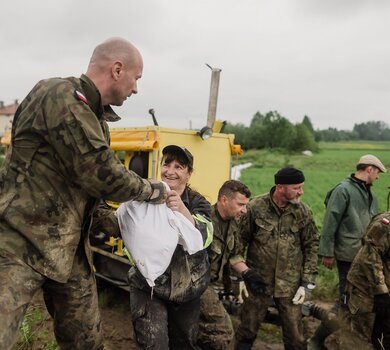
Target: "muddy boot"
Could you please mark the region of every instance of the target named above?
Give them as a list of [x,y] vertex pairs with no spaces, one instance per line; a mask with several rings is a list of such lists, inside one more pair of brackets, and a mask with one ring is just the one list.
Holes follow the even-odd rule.
[[316,330],[313,336],[309,339],[307,347],[307,350],[326,350],[325,344],[324,344],[326,339],[330,334],[329,330],[321,323]]

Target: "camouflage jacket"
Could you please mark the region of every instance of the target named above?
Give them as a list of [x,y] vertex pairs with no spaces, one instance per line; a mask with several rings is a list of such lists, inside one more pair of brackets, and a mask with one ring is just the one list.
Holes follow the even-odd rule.
[[319,253],[322,256],[327,256],[334,257],[338,260],[352,262],[357,252],[361,246],[361,240],[368,225],[372,217],[378,213],[378,207],[376,198],[369,188],[363,183],[352,176],[346,179],[328,193],[326,201],[326,210],[322,232],[320,240]]
[[301,202],[297,204],[289,204],[283,211],[272,201],[273,187],[270,193],[256,197],[250,201],[248,212],[241,226],[240,238],[241,256],[246,258],[247,265],[259,272],[264,279],[268,286],[268,292],[275,297],[293,297],[299,286],[305,283],[314,283],[317,272],[318,250],[319,237],[312,213],[308,206]]
[[211,265],[211,282],[221,284],[223,284],[224,270],[229,262],[229,259],[236,254],[235,247],[235,243],[239,228],[237,223],[234,219],[230,220],[223,220],[217,209],[217,205],[216,204],[212,207],[211,216],[214,228],[213,240],[209,248],[209,254]]
[[[170,264],[165,272],[155,280],[155,285],[153,288],[153,296],[161,299],[178,303],[186,302],[200,296],[208,286],[210,279],[210,266],[207,251],[208,250],[204,249],[190,256],[183,248],[182,245],[178,244],[171,260]],[[204,242],[207,242],[210,233],[207,224],[196,219],[195,216],[199,215],[206,221],[210,222],[210,212],[211,208],[210,204],[203,196],[187,187],[181,197],[184,203],[194,217],[196,227],[202,235]],[[151,289],[142,275],[136,267],[132,267],[129,273],[130,288],[140,289],[150,293]]]
[[390,285],[390,211],[376,216],[370,222],[363,240],[363,244],[353,261],[347,277],[347,292],[349,295],[348,305],[350,310],[354,315],[357,312],[371,312],[373,308],[374,295],[379,294],[389,293]]
[[56,281],[64,282],[68,279],[77,247],[84,244],[86,253],[91,263],[88,235],[92,215],[100,198],[121,202],[132,199],[145,199],[150,197],[151,191],[150,184],[134,173],[126,170],[108,145],[109,134],[104,112],[114,114],[111,108],[102,106],[99,92],[91,80],[84,75],[80,78],[54,78],[38,82],[19,107],[14,117],[12,129],[11,146],[0,174],[0,248],[19,257],[38,272]]

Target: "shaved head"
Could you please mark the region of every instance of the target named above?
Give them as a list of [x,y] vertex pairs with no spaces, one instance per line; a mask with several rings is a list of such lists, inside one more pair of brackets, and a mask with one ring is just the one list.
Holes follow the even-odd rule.
[[136,47],[128,41],[122,38],[118,37],[114,37],[108,39],[102,43],[97,46],[94,50],[90,60],[89,67],[93,68],[92,67],[104,69],[109,64],[115,61],[120,61],[127,65],[131,64],[131,62],[141,56]]
[[106,40],[97,46],[94,50],[90,60],[86,74],[94,83],[100,92],[103,105],[110,104],[118,106],[122,105],[125,100],[133,94],[138,93],[137,84],[137,80],[142,77],[143,65],[142,56],[136,47],[128,41],[122,38],[114,37]]

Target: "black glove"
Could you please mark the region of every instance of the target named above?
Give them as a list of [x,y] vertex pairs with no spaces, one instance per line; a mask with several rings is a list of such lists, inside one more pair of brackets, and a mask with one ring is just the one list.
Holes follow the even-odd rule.
[[389,312],[390,310],[390,295],[389,293],[385,293],[383,294],[378,294],[374,296],[374,304],[373,311],[377,313],[382,313]]
[[252,294],[257,295],[265,294],[266,292],[266,288],[267,286],[262,277],[258,272],[252,269],[249,268],[241,274],[247,287],[250,291]]

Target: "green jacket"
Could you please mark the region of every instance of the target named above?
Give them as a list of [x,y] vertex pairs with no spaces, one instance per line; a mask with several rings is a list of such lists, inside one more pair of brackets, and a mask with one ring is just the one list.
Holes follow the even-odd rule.
[[235,245],[237,238],[239,228],[237,223],[234,219],[230,220],[223,220],[217,209],[217,205],[216,204],[212,207],[211,216],[214,227],[214,233],[212,242],[209,249],[209,254],[211,265],[211,282],[221,284],[224,282],[224,271],[229,264],[229,259],[236,254],[235,249]]
[[0,245],[1,249],[14,254],[41,274],[59,282],[66,282],[71,271],[76,250],[79,245],[84,246],[85,253],[92,265],[88,234],[91,224],[91,217],[101,199],[123,202],[132,199],[144,200],[150,197],[151,187],[149,183],[126,169],[110,149],[108,144],[109,134],[105,116],[115,114],[108,105],[105,109],[101,104],[100,94],[92,81],[83,75],[81,79],[73,78],[54,78],[40,81],[22,102],[15,115],[12,128],[11,146],[4,165],[0,172]]
[[242,241],[241,248],[241,254],[244,258],[246,251],[246,262],[248,266],[259,272],[268,286],[268,292],[275,297],[293,297],[299,286],[308,283],[315,283],[315,278],[317,273],[318,249],[319,235],[310,209],[305,203],[289,204],[283,211],[272,201],[273,187],[270,193],[256,197],[250,201],[248,213],[242,225],[241,236]]
[[390,211],[373,218],[367,229],[367,232],[363,239],[363,245],[358,252],[352,264],[347,277],[347,281],[348,305],[351,313],[362,312],[372,312],[374,295],[379,294],[389,293],[390,285]]
[[354,258],[361,245],[361,239],[372,217],[378,213],[378,209],[377,200],[370,190],[360,181],[351,176],[347,178],[334,188],[328,195],[328,199],[320,243],[319,254],[323,256],[335,257],[337,260],[351,262]]

